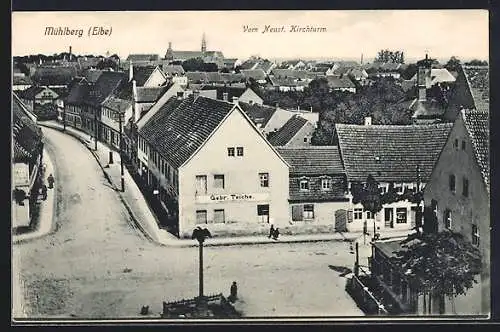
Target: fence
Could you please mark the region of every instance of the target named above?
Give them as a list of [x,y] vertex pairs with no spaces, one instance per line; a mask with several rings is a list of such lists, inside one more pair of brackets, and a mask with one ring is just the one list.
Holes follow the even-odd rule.
[[[198,297],[190,299],[184,299],[177,301],[166,303],[168,302],[163,302],[163,311],[162,318],[195,317],[199,314],[197,312],[199,301]],[[234,317],[238,314],[225,298],[222,293],[214,295],[204,296],[204,302],[210,309],[209,311],[213,314],[220,317]]]
[[376,299],[374,295],[370,292],[368,287],[356,276],[352,276],[352,278],[348,280],[347,287],[347,291],[364,312],[369,315],[387,315],[388,311],[385,309],[383,304]]

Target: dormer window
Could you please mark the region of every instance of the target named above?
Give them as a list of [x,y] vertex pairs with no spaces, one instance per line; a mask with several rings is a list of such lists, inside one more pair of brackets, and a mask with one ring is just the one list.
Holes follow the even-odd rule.
[[306,178],[302,179],[301,179],[299,184],[300,186],[300,190],[303,191],[308,191],[309,189],[309,179],[304,179]]
[[332,180],[329,178],[324,178],[322,179],[321,180],[321,186],[322,190],[327,191],[331,190],[332,188]]

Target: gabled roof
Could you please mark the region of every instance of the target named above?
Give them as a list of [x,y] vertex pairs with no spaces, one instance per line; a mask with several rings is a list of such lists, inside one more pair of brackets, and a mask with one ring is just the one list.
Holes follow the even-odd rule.
[[294,136],[306,125],[308,121],[302,117],[297,115],[294,115],[276,132],[272,134],[269,138],[269,142],[274,146],[285,146]]
[[102,73],[104,71],[100,70],[92,69],[87,69],[83,74],[83,76],[89,83],[94,84],[98,79]]
[[[431,85],[434,85],[440,83],[451,83],[455,82],[456,78],[445,68],[431,68]],[[416,74],[410,79],[414,81],[417,80],[417,74]]]
[[153,73],[157,67],[158,66],[141,66],[137,67],[133,66],[133,78],[136,82],[137,87],[142,87],[147,81]]
[[253,78],[253,79],[258,81],[261,80],[266,80],[266,73],[261,69],[257,69],[253,70],[241,70],[240,72],[244,75],[246,79]]
[[216,90],[216,98],[220,100],[222,100],[224,96],[224,93],[228,93],[228,101],[232,101],[232,98],[235,97],[239,98],[246,90],[246,88],[239,87],[223,86],[218,86],[206,85],[201,88],[201,90]]
[[55,85],[68,85],[73,79],[77,75],[75,67],[69,66],[65,67],[61,66],[52,66],[50,67],[44,66],[37,68],[33,76],[33,80],[36,84],[48,86]]
[[249,59],[245,61],[240,65],[241,70],[250,70],[257,66],[257,65],[259,62],[258,60],[254,59]]
[[256,69],[261,69],[265,71],[267,73],[275,64],[272,62],[268,60],[264,60],[264,61],[259,62],[255,68]]
[[276,111],[276,108],[268,106],[256,104],[251,104],[239,101],[239,106],[247,115],[257,127],[264,128],[273,115]]
[[475,157],[488,193],[490,192],[490,173],[489,156],[490,152],[489,147],[489,113],[487,112],[475,110],[463,110],[461,113],[464,123],[472,142]]
[[245,77],[243,74],[239,73],[220,73],[220,78],[222,82],[227,83],[245,82]]
[[130,101],[117,98],[114,96],[110,96],[106,98],[102,104],[102,106],[114,111],[116,111],[125,112],[132,104],[132,102]]
[[345,173],[341,159],[338,146],[312,146],[308,147],[277,147],[276,149],[290,166],[290,175],[299,176],[332,175]]
[[14,75],[13,78],[13,85],[32,85],[33,83],[33,82],[30,78],[26,76],[22,76]]
[[170,84],[166,86],[156,87],[137,87],[137,102],[153,103],[157,101],[173,84]]
[[463,69],[469,88],[473,98],[475,109],[482,111],[489,112],[489,67],[485,66],[464,66]]
[[335,76],[327,76],[328,85],[332,88],[334,89],[339,88],[354,88],[356,87],[354,83],[349,78],[344,76],[345,77],[340,78]]
[[163,156],[172,167],[178,168],[186,162],[208,138],[217,127],[235,106],[234,104],[199,96],[195,100],[193,94],[187,98],[181,101],[179,105],[173,109],[166,112],[163,111],[163,107],[139,130],[139,134]]
[[19,92],[19,97],[30,100],[34,99],[37,94],[41,92],[45,88],[38,86],[30,86],[30,87],[24,90]]
[[66,104],[79,105],[83,104],[87,97],[90,89],[88,84],[86,83],[75,83],[70,90],[68,95],[65,100]]
[[90,88],[88,97],[87,102],[95,105],[99,105],[112,93],[120,86],[123,82],[129,80],[126,74],[122,72],[118,72],[104,71],[100,76],[94,85]]
[[274,69],[273,68],[272,73],[276,78],[290,78],[299,79],[303,80],[308,78],[309,71],[301,70],[281,69]]
[[429,179],[431,173],[448,137],[452,124],[447,122],[446,124],[415,125],[371,125],[367,126],[359,125],[335,124],[336,131],[348,181],[365,181],[370,173],[377,181],[400,182],[415,182],[417,164],[420,168],[420,178],[423,183]]
[[126,61],[155,61],[160,59],[158,58],[160,58],[158,54],[131,54],[127,57]]

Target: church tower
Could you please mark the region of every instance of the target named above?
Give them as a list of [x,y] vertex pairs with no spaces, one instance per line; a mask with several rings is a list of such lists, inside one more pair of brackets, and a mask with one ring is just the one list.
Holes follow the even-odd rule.
[[201,47],[201,52],[204,53],[206,52],[206,40],[205,33],[203,33]]
[[168,44],[168,48],[166,53],[165,56],[165,60],[169,60],[172,61],[174,57],[173,56],[172,44],[170,41]]

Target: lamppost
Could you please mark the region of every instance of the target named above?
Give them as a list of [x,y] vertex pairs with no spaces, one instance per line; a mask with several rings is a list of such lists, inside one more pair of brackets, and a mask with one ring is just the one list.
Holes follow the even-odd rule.
[[202,228],[198,226],[197,228],[193,230],[192,237],[192,239],[196,239],[199,243],[199,295],[198,299],[200,305],[203,305],[205,301],[204,302],[203,289],[203,244],[206,238],[208,237],[212,237],[211,234],[207,228]]

